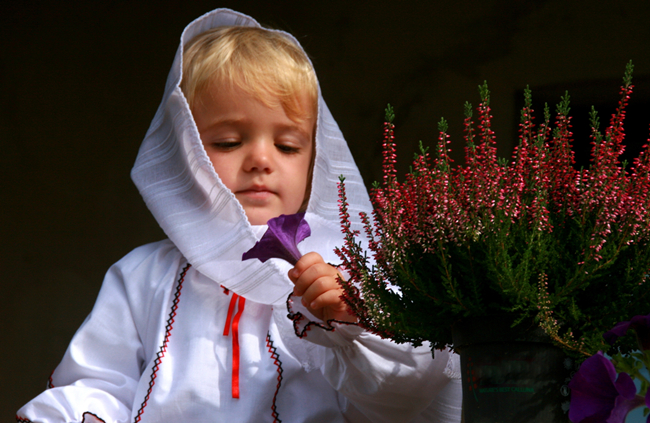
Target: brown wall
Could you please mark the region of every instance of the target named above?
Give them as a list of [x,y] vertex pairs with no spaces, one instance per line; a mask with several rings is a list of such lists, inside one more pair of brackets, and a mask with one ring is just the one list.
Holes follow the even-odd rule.
[[[107,267],[136,246],[164,237],[128,178],[140,142],[157,107],[182,28],[194,18],[212,9],[214,1],[175,2],[49,2],[4,0],[0,8],[0,202],[1,278],[0,419],[11,421],[17,408],[41,391],[75,331],[90,310]],[[619,81],[628,60],[635,61],[640,93],[637,108],[644,129],[650,120],[647,109],[650,87],[650,4],[647,0],[507,1],[412,1],[401,7],[397,1],[286,1],[262,2],[223,0],[220,5],[251,14],[262,22],[294,32],[313,58],[327,102],[347,138],[367,183],[379,178],[379,143],[385,103],[395,105],[400,157],[409,160],[419,139],[430,145],[435,140],[437,123],[442,115],[451,123],[452,148],[461,153],[460,131],[464,101],[478,103],[477,85],[487,79],[492,91],[494,123],[501,154],[510,154],[516,134],[516,93],[528,84],[548,98],[557,97],[558,87],[577,90],[572,96],[579,105],[593,101],[616,102]]]

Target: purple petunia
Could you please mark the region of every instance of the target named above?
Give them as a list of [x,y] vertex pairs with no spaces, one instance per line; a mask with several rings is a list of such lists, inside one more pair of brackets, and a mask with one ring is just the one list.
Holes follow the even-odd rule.
[[285,260],[293,265],[295,265],[302,255],[296,245],[312,234],[308,223],[304,218],[305,213],[299,213],[290,215],[281,215],[268,221],[268,229],[259,241],[248,251],[243,254],[242,260],[258,258],[262,263],[271,258],[279,258]]
[[620,322],[612,329],[603,335],[607,343],[612,344],[620,337],[625,335],[630,328],[635,331],[639,345],[642,350],[650,350],[650,314],[646,316],[639,315],[634,317],[629,321]]
[[[575,423],[599,422],[616,423],[623,423],[629,411],[644,404],[644,399],[636,394],[636,387],[632,379],[628,374],[623,372],[617,375],[614,365],[599,351],[597,354],[585,360],[569,384],[571,391],[571,400],[569,412],[569,419]],[[649,401],[646,395],[645,403]]]

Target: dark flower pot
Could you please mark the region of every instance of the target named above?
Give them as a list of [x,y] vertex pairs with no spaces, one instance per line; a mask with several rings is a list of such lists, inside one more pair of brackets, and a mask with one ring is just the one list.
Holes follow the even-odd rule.
[[497,316],[464,319],[456,323],[452,329],[454,347],[461,357],[464,423],[543,423],[568,422],[569,391],[567,386],[573,369],[573,361],[559,348],[554,346],[540,327],[525,323],[511,329],[512,319]]

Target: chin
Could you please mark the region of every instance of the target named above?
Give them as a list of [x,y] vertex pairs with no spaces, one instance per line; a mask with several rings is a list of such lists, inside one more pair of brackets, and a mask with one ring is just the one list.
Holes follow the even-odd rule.
[[269,210],[268,209],[264,210],[255,209],[251,210],[245,210],[246,214],[249,221],[251,225],[266,225],[269,220],[284,214],[284,215],[288,215],[293,214],[299,212],[297,211]]
[[279,214],[277,215],[258,215],[248,216],[248,219],[251,225],[266,225],[267,223],[271,218],[279,216]]

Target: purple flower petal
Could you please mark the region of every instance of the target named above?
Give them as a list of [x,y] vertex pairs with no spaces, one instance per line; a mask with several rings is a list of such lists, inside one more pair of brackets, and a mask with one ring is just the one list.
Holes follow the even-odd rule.
[[623,372],[617,377],[615,366],[599,351],[597,354],[587,359],[580,368],[569,384],[571,391],[571,402],[569,412],[569,417],[572,422],[594,422],[623,423],[628,412],[639,405],[636,395],[636,388],[630,376]]
[[636,316],[631,320],[630,324],[630,328],[634,330],[640,347],[643,350],[650,350],[650,314],[646,316]]
[[634,330],[640,347],[643,350],[650,350],[650,314],[645,316],[641,315],[635,316],[629,321],[620,322],[612,329],[604,334],[603,336],[607,343],[612,344],[620,337],[625,335],[629,329]]
[[622,371],[618,376],[618,378],[615,383],[616,389],[620,396],[626,400],[631,400],[635,398],[637,391],[636,387],[632,378],[630,375]]
[[636,395],[636,386],[635,386],[632,378],[626,373],[622,372],[619,375],[615,385],[616,385],[618,391],[621,395],[615,399],[615,405],[606,423],[624,423],[627,416],[630,411],[642,405],[643,405],[643,398]]
[[283,259],[292,264],[295,265],[302,255],[296,245],[311,234],[310,228],[307,222],[304,218],[305,213],[298,213],[291,215],[281,215],[268,221],[268,229],[259,241],[248,251],[242,255],[242,260],[258,258],[262,263],[271,258],[278,258]]
[[611,345],[620,337],[624,336],[629,328],[631,322],[627,321],[617,323],[615,327],[608,331],[603,334],[603,336],[606,342]]
[[618,394],[613,384],[615,377],[615,370],[610,362],[599,351],[597,354],[587,359],[582,365],[569,384],[571,391],[571,402],[569,412],[569,417],[572,422],[580,422],[587,418],[596,416],[601,417],[601,421],[608,417],[615,404],[614,403],[615,398]]

